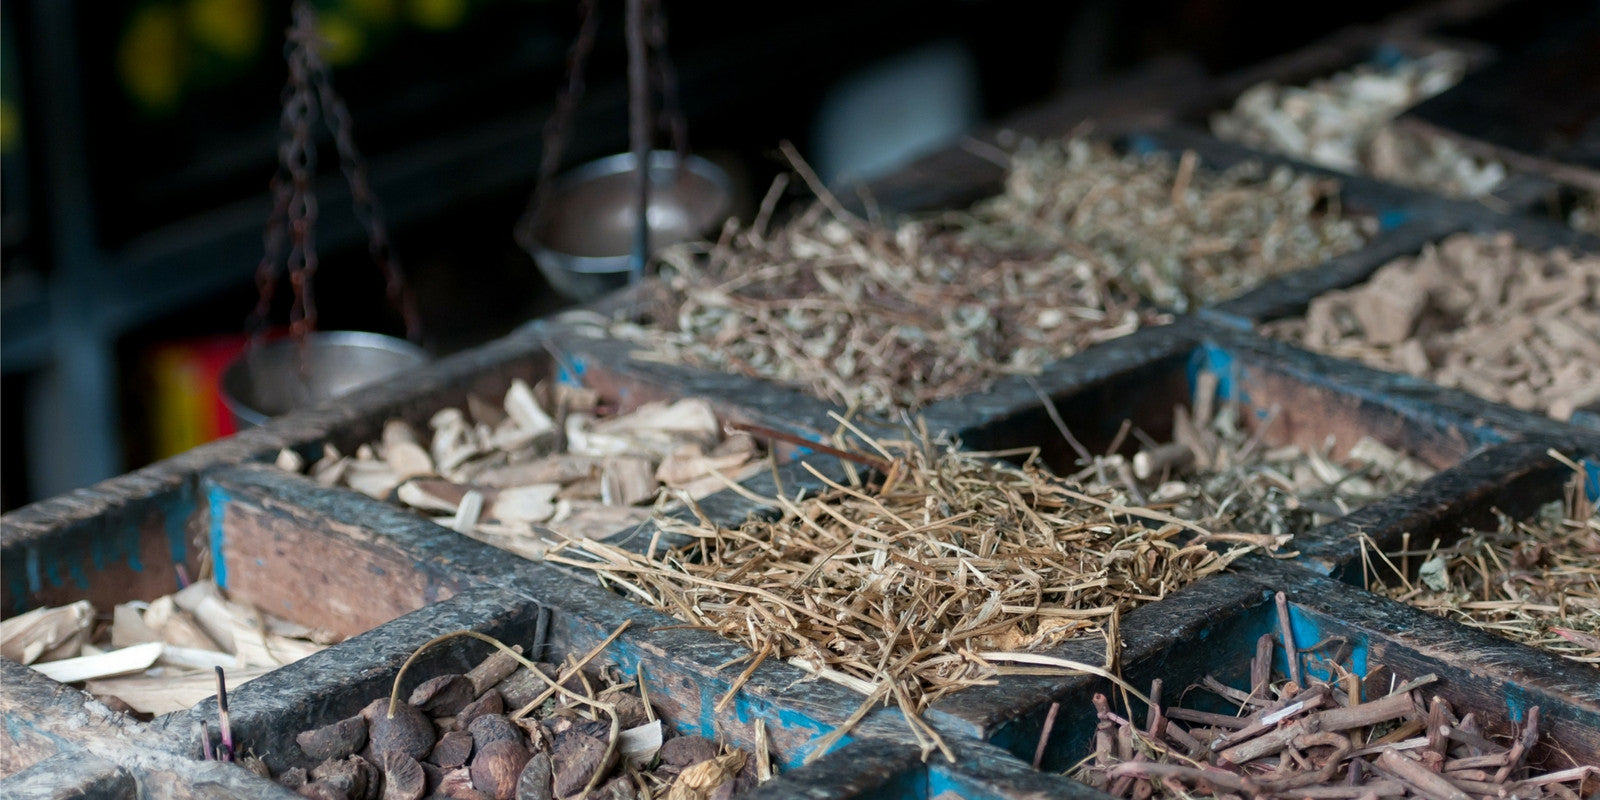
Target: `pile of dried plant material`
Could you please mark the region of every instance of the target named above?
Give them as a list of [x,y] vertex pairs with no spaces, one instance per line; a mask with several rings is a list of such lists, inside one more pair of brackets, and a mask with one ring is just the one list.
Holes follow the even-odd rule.
[[[1501,514],[1495,530],[1466,530],[1462,539],[1447,548],[1436,542],[1426,549],[1386,554],[1380,560],[1369,556],[1365,566],[1372,590],[1438,615],[1527,644],[1579,662],[1600,666],[1600,515],[1583,490],[1581,469],[1572,463],[1575,473],[1564,500],[1546,504],[1533,519],[1518,521]],[[1416,579],[1410,579],[1410,567],[1420,560]]]
[[292,451],[280,454],[279,465],[294,472],[303,469],[324,485],[346,486],[378,499],[391,499],[431,516],[439,524],[502,548],[537,559],[548,545],[533,526],[554,528],[569,536],[605,538],[648,520],[661,497],[698,499],[761,470],[765,464],[755,440],[745,432],[726,434],[707,402],[697,399],[649,403],[624,414],[605,407],[594,392],[563,385],[542,385],[536,390],[515,379],[500,406],[470,396],[467,409],[447,408],[432,415],[426,440],[402,419],[386,422],[381,440],[360,446],[353,456],[343,455],[330,445],[308,469]]
[[215,692],[214,667],[226,667],[237,684],[318,651],[339,639],[336,635],[279,619],[227,598],[211,580],[202,580],[148,603],[139,601],[116,605],[108,622],[86,600],[56,608],[40,608],[0,622],[0,654],[63,683],[86,683],[86,690],[120,710],[154,715],[186,709]]
[[645,305],[646,327],[631,323],[613,324],[611,334],[639,342],[649,351],[643,357],[757,377],[795,386],[840,405],[877,411],[915,407],[983,388],[1004,375],[1037,374],[1046,363],[1167,318],[1139,306],[1133,287],[1092,258],[1056,247],[1006,251],[930,220],[905,220],[888,227],[868,223],[844,211],[828,194],[787,224],[769,231],[766,222],[775,191],[766,209],[748,229],[729,229],[715,245],[683,245],[664,252],[660,294]]
[[1287,87],[1266,81],[1242,93],[1231,110],[1212,115],[1211,128],[1217,136],[1352,174],[1362,174],[1455,197],[1480,197],[1493,191],[1506,179],[1506,169],[1500,162],[1477,159],[1447,137],[1391,124],[1403,111],[1457,84],[1466,73],[1466,57],[1456,51],[1442,50],[1417,58],[1401,59],[1386,67],[1366,63],[1303,87]]
[[1116,453],[1131,425],[1112,444],[1111,454],[1089,458],[1087,451],[1080,454],[1087,465],[1071,477],[1078,481],[1119,488],[1119,501],[1159,508],[1213,530],[1248,531],[1268,535],[1281,546],[1296,536],[1433,475],[1434,469],[1375,440],[1363,436],[1341,457],[1334,457],[1332,440],[1315,450],[1292,444],[1267,445],[1278,412],[1273,408],[1250,429],[1241,424],[1242,411],[1237,401],[1215,402],[1217,379],[1211,372],[1197,374],[1194,410],[1181,404],[1175,407],[1171,440],[1162,443],[1136,432],[1144,445],[1130,458]]
[[1379,269],[1369,281],[1351,289],[1326,293],[1312,301],[1304,317],[1266,325],[1265,332],[1326,354],[1353,359],[1383,369],[1407,373],[1493,401],[1567,420],[1575,409],[1600,399],[1600,255],[1571,253],[1561,249],[1540,252],[1520,248],[1510,234],[1478,235],[1459,233],[1416,256],[1401,258]]
[[[1365,682],[1348,670],[1342,641],[1328,641],[1300,651],[1288,630],[1288,614],[1282,593],[1278,596],[1279,612],[1290,658],[1288,676],[1273,680],[1272,656],[1282,643],[1269,633],[1259,639],[1247,688],[1233,688],[1210,676],[1184,694],[1191,702],[1210,695],[1237,709],[1232,714],[1163,706],[1161,680],[1154,681],[1149,696],[1153,702],[1142,726],[1114,712],[1105,695],[1093,696],[1097,719],[1093,753],[1072,771],[1072,776],[1116,797],[1163,798],[1344,798],[1405,797],[1439,800],[1519,799],[1592,797],[1600,787],[1600,769],[1589,765],[1551,771],[1527,765],[1540,744],[1541,720],[1538,707],[1531,707],[1512,736],[1498,736],[1484,730],[1485,720],[1470,710],[1460,716],[1442,696],[1426,697],[1423,690],[1438,680],[1431,674],[1400,683],[1372,678],[1389,670],[1375,666]],[[1335,677],[1327,681],[1302,669],[1301,658]]]
[[1003,252],[1065,253],[1083,262],[1090,274],[1130,281],[1141,296],[1178,312],[1232,297],[1268,279],[1317,265],[1330,258],[1359,248],[1376,229],[1374,219],[1342,216],[1338,181],[1247,162],[1219,172],[1203,169],[1192,150],[1175,160],[1167,154],[1119,155],[1107,143],[1081,138],[1023,145],[1012,157],[1005,193],[942,219],[959,230],[961,240]]
[[[989,680],[1010,651],[1027,651],[1114,626],[1118,614],[1222,570],[1260,538],[1210,534],[1159,512],[1123,506],[1113,500],[1113,492],[1082,487],[1028,462],[1020,467],[931,443],[923,436],[910,443],[871,443],[878,455],[861,457],[876,470],[870,481],[835,484],[809,499],[757,498],[784,510],[777,519],[751,519],[735,530],[701,522],[662,521],[663,531],[692,537],[691,545],[640,555],[597,541],[575,541],[550,553],[545,560],[592,571],[609,584],[685,621],[744,643],[754,654],[726,698],[766,659],[780,659],[866,696],[855,720],[880,704],[898,706],[926,748],[949,750],[918,715],[942,695]],[[847,734],[849,723],[831,735]]]
[[497,651],[465,674],[443,674],[419,684],[408,696],[377,697],[356,716],[299,734],[296,742],[316,767],[289,769],[275,777],[280,783],[317,800],[416,800],[425,796],[473,800],[549,800],[568,797],[589,800],[723,800],[772,776],[772,767],[764,743],[755,757],[699,736],[674,736],[657,716],[641,682],[621,681],[614,669],[591,670],[587,666],[597,652],[563,665],[528,661],[515,648]]

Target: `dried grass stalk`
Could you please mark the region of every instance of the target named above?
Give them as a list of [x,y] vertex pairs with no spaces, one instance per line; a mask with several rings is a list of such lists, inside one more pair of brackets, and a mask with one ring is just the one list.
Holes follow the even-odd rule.
[[1440,50],[1418,58],[1405,58],[1388,65],[1363,64],[1301,87],[1286,87],[1267,81],[1241,93],[1231,110],[1213,115],[1210,128],[1218,137],[1285,154],[1348,173],[1361,174],[1454,197],[1479,197],[1494,191],[1507,177],[1506,167],[1498,161],[1477,159],[1449,138],[1393,124],[1396,117],[1409,108],[1454,86],[1467,74],[1467,57],[1456,51]]
[[1364,223],[1337,218],[1337,183],[1245,166],[1217,174],[1199,169],[1192,153],[1176,166],[1164,158],[1119,157],[1106,144],[1075,140],[1026,147],[1013,157],[1006,193],[965,212],[920,216],[883,227],[848,215],[827,195],[789,223],[769,232],[763,217],[746,229],[729,229],[715,245],[684,245],[664,252],[663,282],[643,305],[643,323],[615,323],[610,333],[639,342],[649,358],[759,377],[797,386],[834,403],[877,411],[916,407],[983,388],[1001,376],[1037,374],[1047,362],[1169,318],[1140,304],[1143,299],[1180,310],[1236,293],[1268,277],[1307,266],[1362,245]]
[[1026,146],[1014,155],[1004,194],[980,203],[967,212],[946,215],[945,221],[963,230],[964,238],[1006,252],[1067,252],[1088,262],[1095,274],[1131,281],[1141,296],[1178,312],[1234,296],[1269,278],[1308,267],[1361,247],[1375,230],[1374,219],[1342,216],[1339,182],[1249,162],[1218,172],[1202,169],[1195,154],[1187,151],[1176,163],[1166,154],[1118,155],[1107,144],[1080,138]]
[[[1454,545],[1410,552],[1397,552],[1367,559],[1366,568],[1372,590],[1427,611],[1586,664],[1600,666],[1600,514],[1583,492],[1583,473],[1575,470],[1564,500],[1547,504],[1531,519],[1518,521],[1499,513],[1499,524],[1494,530],[1470,530]],[[1404,564],[1412,559],[1422,559],[1416,578],[1407,575]]]
[[[880,446],[896,456],[889,477],[860,487],[837,485],[807,500],[769,499],[784,510],[778,520],[751,520],[736,529],[662,519],[664,529],[695,538],[693,545],[645,556],[593,541],[574,541],[550,553],[547,560],[592,571],[629,593],[687,622],[740,641],[761,658],[781,658],[869,697],[862,710],[881,702],[898,704],[918,730],[917,714],[951,691],[986,682],[997,670],[979,652],[1035,650],[1107,627],[1121,611],[1164,596],[1224,567],[1252,547],[1235,544],[1220,552],[1184,538],[1185,525],[1150,510],[1126,508],[1112,501],[1112,491],[1084,488],[1029,463],[1019,467],[933,445],[904,443]],[[929,729],[920,729],[930,748],[939,744]]]

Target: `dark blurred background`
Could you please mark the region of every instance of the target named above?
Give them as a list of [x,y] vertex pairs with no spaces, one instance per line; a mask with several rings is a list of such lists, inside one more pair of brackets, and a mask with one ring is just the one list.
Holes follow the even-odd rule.
[[[227,431],[209,387],[218,368],[237,348],[256,294],[253,282],[274,166],[288,5],[278,0],[12,0],[0,6],[0,150],[0,304],[3,374],[0,503],[9,508],[125,471]],[[1162,57],[1185,56],[1217,74],[1294,49],[1349,24],[1378,20],[1413,4],[1367,0],[1319,5],[1239,0],[1028,2],[999,0],[761,3],[665,2],[693,149],[729,169],[747,206],[779,169],[775,144],[787,138],[828,175],[878,173],[950,134]],[[565,51],[577,25],[574,3],[542,0],[316,0],[322,34],[403,262],[419,297],[429,349],[440,355],[482,342],[566,303],[549,289],[510,234],[537,174],[541,127],[561,86]],[[323,140],[319,184],[322,267],[316,282],[322,328],[401,332],[348,201],[330,144]],[[621,0],[606,0],[588,88],[562,163],[568,165],[626,148]]]

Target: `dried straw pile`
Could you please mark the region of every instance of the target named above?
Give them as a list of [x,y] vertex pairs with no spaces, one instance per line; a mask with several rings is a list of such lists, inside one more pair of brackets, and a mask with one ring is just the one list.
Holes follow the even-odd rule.
[[[1502,515],[1496,529],[1471,531],[1453,546],[1388,554],[1367,562],[1370,586],[1375,591],[1425,610],[1580,662],[1600,666],[1600,514],[1583,492],[1580,469],[1568,486],[1565,501],[1548,504],[1534,518],[1518,522]],[[1415,581],[1408,578],[1410,558],[1424,558]]]
[[1106,143],[1074,139],[1021,148],[1013,157],[1005,193],[945,219],[963,230],[965,238],[1008,252],[1067,252],[1092,265],[1093,273],[1129,280],[1143,297],[1179,312],[1234,296],[1267,279],[1312,266],[1362,246],[1373,231],[1373,219],[1344,217],[1340,212],[1338,181],[1247,162],[1219,172],[1200,169],[1198,156],[1188,151],[1175,163],[1163,153],[1144,157],[1116,154]]
[[919,712],[951,691],[983,682],[997,672],[981,652],[1033,649],[1115,624],[1116,615],[1223,569],[1249,546],[1208,549],[1204,531],[1153,511],[1112,503],[1110,490],[1082,488],[1029,462],[1021,468],[953,450],[905,444],[879,447],[888,478],[861,486],[830,484],[827,492],[798,502],[782,497],[763,499],[784,509],[778,520],[751,520],[735,530],[708,523],[667,525],[666,530],[694,537],[695,545],[641,556],[601,542],[576,540],[551,552],[546,560],[594,571],[608,582],[685,621],[742,642],[755,654],[744,676],[766,659],[779,658],[868,696],[858,715],[882,702],[899,706],[929,748],[943,745],[917,718]]
[[1336,182],[1246,166],[1215,174],[1199,170],[1191,153],[1175,166],[1166,159],[1119,156],[1107,144],[1077,139],[1025,148],[1014,156],[1005,194],[964,211],[909,219],[884,227],[847,213],[800,165],[820,199],[791,222],[769,231],[775,190],[750,228],[729,230],[715,245],[685,245],[663,253],[663,283],[643,307],[644,324],[614,324],[611,334],[643,344],[646,358],[749,375],[794,385],[835,403],[877,411],[915,407],[983,388],[1001,376],[1037,374],[1046,363],[1168,318],[1141,304],[1146,299],[1179,311],[1237,293],[1269,277],[1312,265],[1363,244],[1365,223],[1338,218]]

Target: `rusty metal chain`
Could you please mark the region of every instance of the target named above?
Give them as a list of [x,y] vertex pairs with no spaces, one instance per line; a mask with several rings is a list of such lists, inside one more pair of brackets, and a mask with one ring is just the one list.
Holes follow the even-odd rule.
[[280,166],[287,171],[290,181],[287,221],[289,244],[286,265],[295,297],[290,319],[291,333],[298,340],[304,341],[305,336],[316,328],[317,312],[313,290],[313,280],[319,264],[315,243],[315,233],[318,210],[314,187],[316,168],[316,150],[311,128],[316,111],[311,75],[311,53],[316,35],[314,18],[305,3],[296,3],[286,49],[286,60],[289,72],[284,98],[283,121],[284,136],[279,147]]
[[420,321],[415,301],[390,241],[379,201],[370,189],[367,166],[354,142],[353,123],[347,107],[333,88],[330,70],[312,48],[307,48],[312,68],[311,76],[321,104],[324,121],[332,131],[342,170],[349,184],[354,214],[367,233],[369,254],[383,273],[388,300],[402,316],[408,338],[415,341],[421,337]]
[[652,85],[662,98],[662,111],[660,124],[670,136],[673,148],[678,153],[680,170],[686,164],[689,153],[687,122],[680,103],[676,71],[667,53],[667,23],[661,0],[645,0],[645,21],[649,45],[652,55]]
[[595,41],[599,25],[596,0],[580,0],[578,9],[579,21],[578,33],[568,51],[566,67],[566,86],[558,96],[555,110],[544,126],[540,165],[534,192],[529,203],[513,231],[518,244],[530,251],[534,245],[534,226],[547,198],[563,154],[575,107],[585,91],[584,71]]
[[[576,107],[585,90],[584,73],[600,25],[596,0],[578,0],[579,29],[567,54],[566,86],[558,96],[555,109],[544,127],[539,172],[531,199],[514,229],[515,240],[524,248],[531,251],[534,247],[535,225],[547,199],[562,158]],[[686,163],[688,152],[687,122],[680,105],[677,75],[667,54],[667,26],[661,0],[647,0],[642,5],[642,25],[648,44],[649,88],[630,86],[630,101],[636,100],[631,93],[635,91],[654,91],[662,97],[661,114],[656,124],[669,134],[674,148],[680,155],[679,167]]]
[[312,128],[319,115],[333,135],[343,173],[350,186],[354,214],[367,234],[369,253],[384,274],[387,297],[402,316],[409,339],[417,340],[421,334],[418,311],[384,225],[381,207],[370,188],[366,164],[354,144],[353,125],[348,110],[333,88],[330,70],[317,53],[319,43],[315,15],[306,0],[297,0],[292,7],[292,20],[284,50],[289,75],[282,96],[278,169],[271,181],[273,205],[263,237],[263,258],[256,271],[258,302],[250,323],[251,334],[258,338],[265,329],[280,272],[280,257],[295,291],[290,317],[291,334],[301,342],[317,325],[313,282],[319,263],[314,240],[318,209],[315,193],[316,151]]

